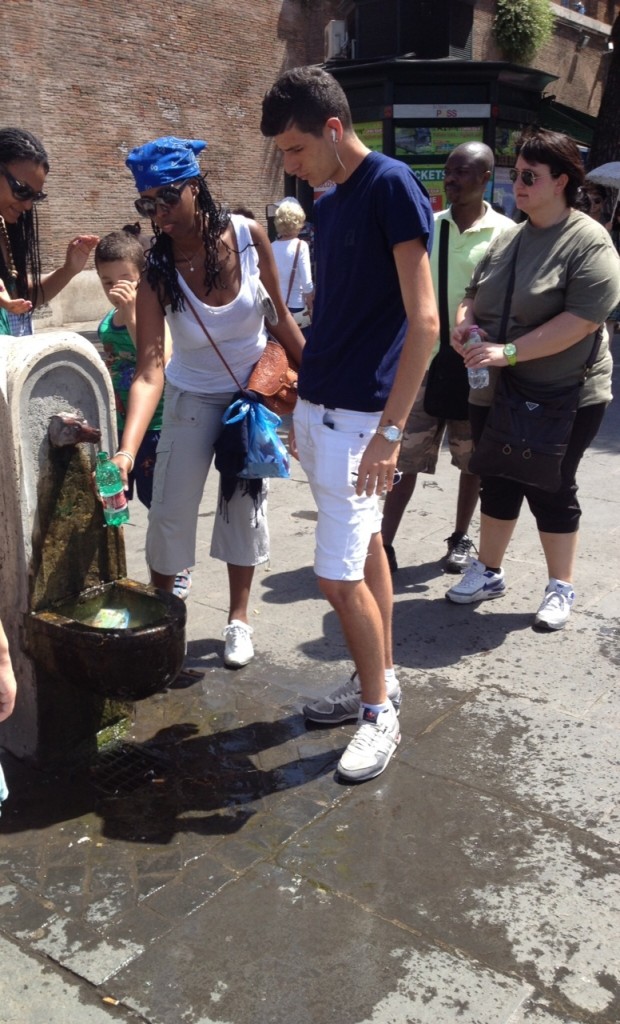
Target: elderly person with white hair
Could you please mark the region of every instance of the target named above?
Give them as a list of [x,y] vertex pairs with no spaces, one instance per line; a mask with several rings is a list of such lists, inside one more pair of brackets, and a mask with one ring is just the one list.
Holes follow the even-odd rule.
[[292,198],[285,198],[277,207],[274,219],[278,239],[271,244],[279,276],[281,291],[287,305],[298,325],[303,328],[309,326],[314,295],[309,250],[307,243],[298,237],[306,221],[305,213],[299,202]]

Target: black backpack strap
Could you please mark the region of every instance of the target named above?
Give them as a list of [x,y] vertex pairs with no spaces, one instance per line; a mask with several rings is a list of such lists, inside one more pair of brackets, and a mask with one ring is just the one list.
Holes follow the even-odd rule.
[[451,329],[448,302],[448,249],[450,226],[448,219],[444,218],[441,223],[440,230],[438,268],[438,306],[440,325],[440,342],[441,346],[450,344]]

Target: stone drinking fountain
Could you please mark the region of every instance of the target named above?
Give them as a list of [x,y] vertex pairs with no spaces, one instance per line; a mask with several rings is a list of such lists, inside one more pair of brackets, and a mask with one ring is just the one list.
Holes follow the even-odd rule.
[[179,673],[184,659],[186,606],[176,597],[126,578],[123,529],[105,527],[102,510],[90,484],[97,448],[116,451],[115,403],[109,375],[93,345],[75,332],[60,331],[27,338],[0,337],[0,614],[9,640],[19,690],[14,714],[0,726],[0,745],[19,758],[45,766],[96,753],[98,733],[119,716],[118,703],[139,700],[167,687]]

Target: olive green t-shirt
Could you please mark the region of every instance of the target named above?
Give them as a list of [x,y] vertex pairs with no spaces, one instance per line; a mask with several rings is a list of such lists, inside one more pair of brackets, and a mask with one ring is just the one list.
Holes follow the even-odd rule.
[[[563,312],[569,312],[584,319],[602,324],[620,299],[620,259],[605,228],[583,213],[572,209],[565,221],[547,228],[537,228],[527,222],[503,233],[492,243],[474,273],[465,296],[474,300],[474,319],[493,340],[518,344],[519,338]],[[508,371],[525,384],[561,388],[578,382],[593,345],[596,331],[563,351],[552,355],[519,363]],[[580,396],[580,406],[610,401],[612,361],[606,334]],[[516,245],[520,237],[514,289],[505,339],[499,337],[503,307]],[[491,370],[491,386],[469,394],[474,404],[485,405],[491,402],[497,370]]]

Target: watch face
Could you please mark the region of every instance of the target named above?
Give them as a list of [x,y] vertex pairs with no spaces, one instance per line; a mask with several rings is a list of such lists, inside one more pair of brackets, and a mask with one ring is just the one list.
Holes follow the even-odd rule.
[[516,347],[513,343],[509,343],[504,346],[504,353],[510,365],[514,365],[516,363],[517,351]]
[[401,430],[397,426],[389,425],[384,427],[380,428],[380,432],[385,438],[387,440],[394,443],[400,441],[402,434]]

